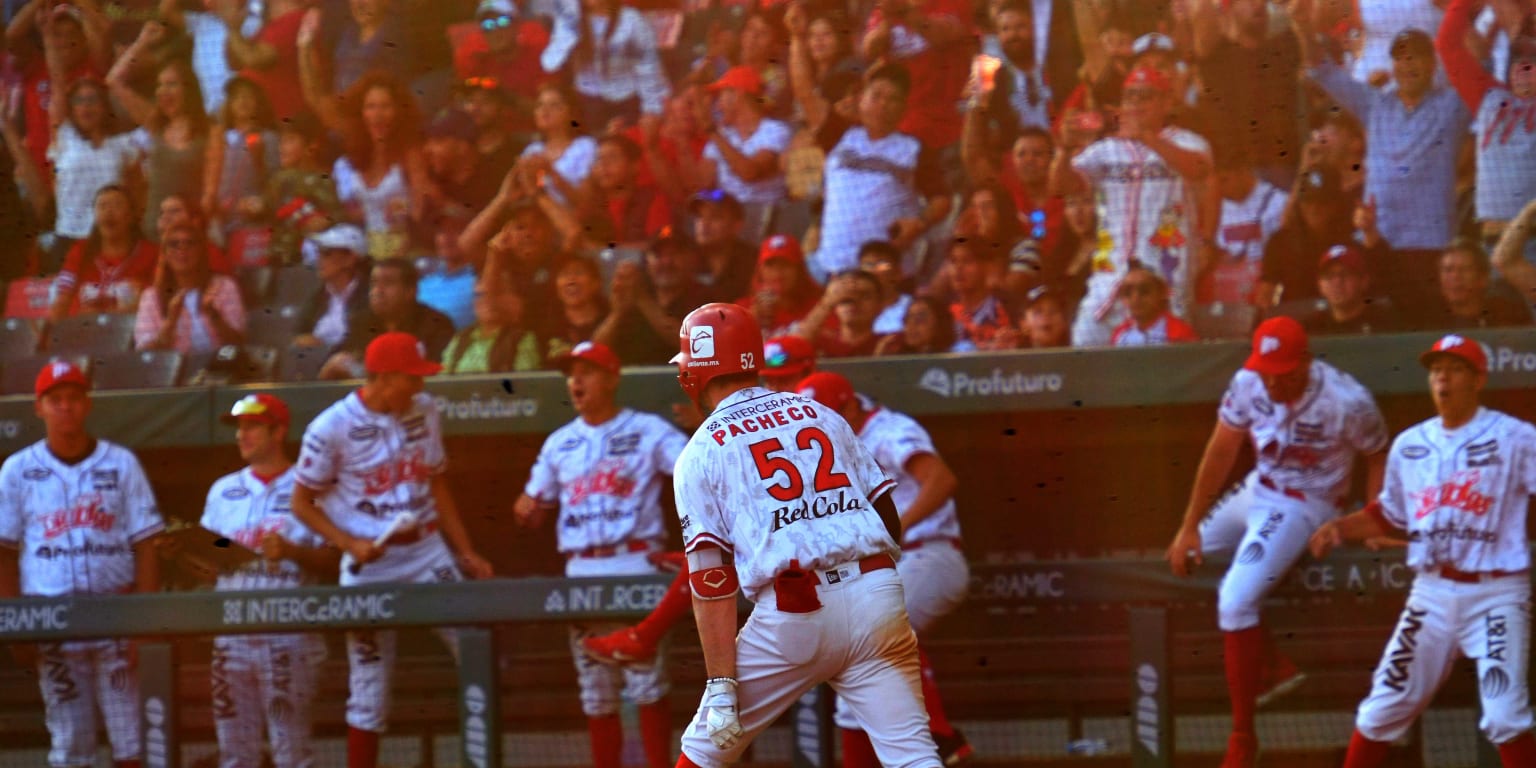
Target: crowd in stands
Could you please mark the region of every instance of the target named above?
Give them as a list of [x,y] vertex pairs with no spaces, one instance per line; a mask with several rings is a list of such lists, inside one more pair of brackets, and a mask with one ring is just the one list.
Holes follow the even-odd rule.
[[286,360],[256,378],[355,378],[366,342],[389,329],[415,333],[451,374],[537,370],[585,339],[608,343],[628,365],[666,363],[682,316],[705,301],[746,305],[771,337],[800,339],[823,357],[1163,344],[1244,336],[1264,315],[1293,314],[1317,335],[1531,325],[1536,267],[1536,0],[988,0],[445,0],[6,0],[0,92],[0,278],[8,281],[6,317],[30,319],[34,345],[5,344],[5,355],[48,355],[51,328],[100,313],[131,317],[131,350],[179,354],[182,382],[217,359]]

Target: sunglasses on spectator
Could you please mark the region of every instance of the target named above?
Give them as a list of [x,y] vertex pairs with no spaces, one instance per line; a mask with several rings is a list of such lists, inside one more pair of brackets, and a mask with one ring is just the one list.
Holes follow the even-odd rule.
[[497,16],[480,20],[480,27],[485,31],[493,31],[499,29],[505,29],[511,26],[514,20],[509,16]]
[[1122,298],[1127,298],[1133,295],[1154,296],[1158,293],[1159,287],[1155,282],[1145,281],[1147,282],[1126,283],[1121,286],[1118,291],[1118,295]]
[[498,78],[486,76],[469,77],[464,82],[465,88],[493,91],[499,89],[500,86]]

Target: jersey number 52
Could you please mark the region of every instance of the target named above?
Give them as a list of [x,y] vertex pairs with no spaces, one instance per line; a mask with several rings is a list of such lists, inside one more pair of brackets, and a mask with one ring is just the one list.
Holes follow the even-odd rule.
[[[804,491],[804,483],[798,468],[793,462],[781,454],[785,449],[779,438],[768,438],[749,446],[762,480],[770,480],[782,472],[783,478],[767,488],[768,494],[778,501],[787,502],[800,498]],[[805,427],[795,434],[795,446],[801,450],[809,450],[814,445],[819,452],[813,487],[814,491],[818,493],[851,486],[847,474],[833,471],[835,461],[833,444],[830,438],[818,427]]]

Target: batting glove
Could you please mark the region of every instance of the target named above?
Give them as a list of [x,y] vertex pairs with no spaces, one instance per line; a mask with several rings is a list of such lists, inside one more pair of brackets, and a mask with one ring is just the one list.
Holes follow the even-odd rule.
[[702,705],[706,731],[711,740],[719,749],[726,750],[731,749],[740,739],[743,732],[738,716],[737,682],[734,678],[720,677],[707,680]]

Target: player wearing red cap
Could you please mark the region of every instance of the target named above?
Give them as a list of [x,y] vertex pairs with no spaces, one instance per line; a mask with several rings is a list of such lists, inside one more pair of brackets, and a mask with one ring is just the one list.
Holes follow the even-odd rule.
[[[589,341],[578,344],[559,360],[577,418],[553,432],[544,442],[521,497],[514,504],[514,517],[520,526],[535,527],[542,524],[548,510],[558,508],[558,548],[566,560],[566,576],[572,578],[655,574],[654,556],[660,555],[666,534],[660,496],[665,476],[669,476],[687,438],[660,416],[620,407],[615,399],[621,376],[619,357],[607,346]],[[596,768],[619,768],[623,738],[619,710],[621,693],[638,705],[644,749],[650,768],[666,768],[672,762],[672,730],[667,698],[671,685],[663,641],[665,627],[649,638],[649,649],[601,661],[623,661],[623,667],[608,666],[583,651],[583,642],[616,629],[613,623],[587,622],[570,626],[569,638],[577,672],[583,713],[587,716],[593,763]]]
[[1406,732],[1450,674],[1458,654],[1475,660],[1482,706],[1481,731],[1498,749],[1503,766],[1536,767],[1536,746],[1528,689],[1531,584],[1526,511],[1536,488],[1536,426],[1480,405],[1480,394],[1487,382],[1488,358],[1483,345],[1465,336],[1447,335],[1421,356],[1437,415],[1400,433],[1392,444],[1380,493],[1360,511],[1324,524],[1311,537],[1311,550],[1319,558],[1341,543],[1406,531],[1408,540],[1407,565],[1417,573],[1403,611],[1374,674],[1371,691],[1359,707],[1345,767],[1358,768],[1384,765],[1390,744]]
[[[0,599],[34,596],[92,595],[159,591],[160,580],[153,539],[164,527],[153,492],[138,460],[128,449],[90,435],[85,423],[92,406],[88,380],[80,369],[66,361],[47,362],[35,380],[35,411],[44,424],[46,438],[8,457],[0,468]],[[48,764],[56,767],[95,766],[99,707],[117,768],[138,768],[142,748],[137,678],[129,641],[111,639],[42,644],[35,654],[32,646],[12,646],[23,666],[35,663],[51,740]]]
[[[1262,697],[1266,700],[1301,682],[1293,665],[1278,656],[1259,616],[1263,599],[1305,551],[1311,532],[1334,517],[1349,486],[1355,457],[1366,457],[1366,494],[1373,497],[1381,487],[1387,439],[1385,424],[1369,392],[1352,377],[1310,355],[1305,330],[1292,318],[1276,317],[1262,322],[1253,335],[1251,355],[1232,380],[1222,400],[1218,420],[1199,467],[1183,521],[1166,553],[1174,574],[1183,576],[1209,552],[1234,552],[1234,558],[1218,590],[1218,624],[1224,635],[1226,675],[1234,722],[1222,768],[1252,767],[1256,758],[1255,711]],[[1240,483],[1223,494],[1222,485],[1233,467],[1245,436],[1252,440],[1257,465]]]
[[[921,688],[916,639],[906,615],[902,585],[894,565],[902,525],[889,492],[894,484],[843,419],[808,398],[757,387],[762,364],[762,334],[748,310],[732,304],[708,304],[689,314],[680,328],[680,353],[675,357],[680,387],[707,413],[705,425],[693,435],[677,461],[674,487],[688,561],[695,613],[708,677],[701,706],[684,733],[679,767],[719,768],[735,763],[749,743],[809,688],[826,681],[866,727],[881,764],[909,768],[940,767],[919,693]],[[736,596],[743,590],[756,606],[738,635]]]
[[[262,557],[218,576],[216,589],[240,591],[299,587],[336,575],[339,553],[295,518],[291,504],[294,481],[293,465],[283,451],[290,423],[289,409],[281,398],[260,392],[241,398],[221,420],[234,426],[235,441],[247,468],[215,480],[208,493],[200,526],[258,552]],[[325,650],[323,639],[315,634],[221,636],[215,639],[211,668],[211,702],[222,767],[241,768],[261,765],[264,742],[270,740],[272,763],[278,768],[307,768],[314,764],[311,736],[311,707]]]
[[[445,476],[446,459],[438,410],[432,398],[424,393],[424,377],[439,373],[441,366],[426,359],[424,346],[411,334],[390,331],[375,338],[365,350],[366,384],[316,416],[304,433],[292,500],[293,510],[299,521],[342,551],[341,586],[395,582],[447,582],[492,576],[492,567],[474,549],[462,523]],[[377,762],[379,735],[387,726],[396,642],[395,631],[349,631],[348,768],[373,768]],[[455,655],[458,647],[451,629],[439,629],[438,633]]]

